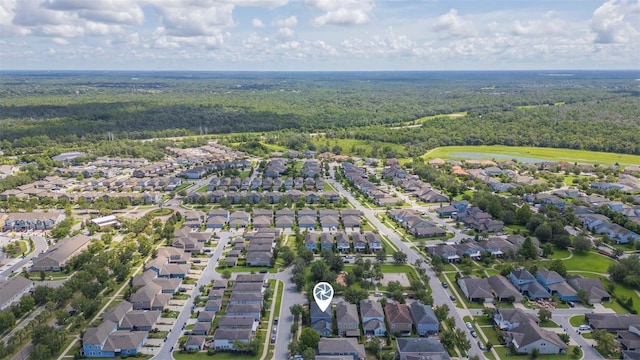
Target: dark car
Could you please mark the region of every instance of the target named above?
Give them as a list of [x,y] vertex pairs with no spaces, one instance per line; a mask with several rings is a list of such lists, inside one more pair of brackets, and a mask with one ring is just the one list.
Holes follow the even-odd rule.
[[569,307],[573,308],[574,306],[575,308],[575,304],[571,301],[568,301],[567,303]]
[[258,272],[264,274],[268,272],[268,270],[267,269],[263,269]]
[[448,284],[445,282],[443,282],[441,283],[444,288],[448,288]]
[[472,331],[470,332],[472,336],[472,337],[477,338],[477,334],[474,330],[470,330]]
[[450,300],[452,301],[456,301],[456,300],[455,296],[451,295],[450,296]]
[[275,317],[274,320],[274,324],[278,324],[279,320],[279,317]]
[[276,335],[273,335],[271,338],[271,342],[272,344],[276,342]]

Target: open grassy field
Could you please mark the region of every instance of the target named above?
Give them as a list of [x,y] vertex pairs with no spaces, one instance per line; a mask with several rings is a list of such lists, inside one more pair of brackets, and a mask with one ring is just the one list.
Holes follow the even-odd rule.
[[456,113],[446,114],[441,114],[429,116],[422,117],[412,121],[405,122],[402,124],[407,126],[421,124],[428,121],[439,118],[453,118],[462,117],[467,115],[467,112],[460,112]]
[[581,150],[549,148],[523,147],[497,146],[449,146],[432,149],[422,157],[428,159],[438,158],[449,159],[476,159],[480,160],[484,159],[507,160],[516,159],[520,161],[530,162],[553,161],[560,161],[601,164],[613,164],[617,162],[621,165],[637,164],[640,163],[640,156],[636,155],[596,152]]
[[[402,145],[391,143],[378,141],[351,139],[342,139],[332,138],[328,139],[320,136],[312,136],[311,140],[318,149],[326,145],[330,151],[337,145],[342,149],[341,154],[345,155],[360,156],[373,156],[370,151],[375,147],[381,150],[387,147],[394,150],[398,155],[398,157],[406,157],[406,148]],[[376,156],[380,156],[380,154],[375,154]]]

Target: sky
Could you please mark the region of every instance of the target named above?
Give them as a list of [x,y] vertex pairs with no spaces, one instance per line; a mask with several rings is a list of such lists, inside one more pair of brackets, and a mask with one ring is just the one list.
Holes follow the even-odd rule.
[[418,70],[640,69],[640,0],[464,0],[121,0],[0,0],[0,70],[195,70],[212,71],[241,70],[245,71]]

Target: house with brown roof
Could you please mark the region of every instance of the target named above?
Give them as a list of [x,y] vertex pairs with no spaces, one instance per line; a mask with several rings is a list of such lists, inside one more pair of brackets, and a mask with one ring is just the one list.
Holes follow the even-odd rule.
[[389,324],[391,333],[396,334],[406,335],[410,335],[412,331],[413,321],[411,317],[410,313],[406,305],[395,302],[388,302],[385,307],[386,318]]

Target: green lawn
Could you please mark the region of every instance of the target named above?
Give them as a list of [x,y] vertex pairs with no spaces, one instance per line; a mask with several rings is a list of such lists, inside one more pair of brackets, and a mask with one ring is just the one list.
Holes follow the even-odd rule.
[[[573,348],[576,346],[569,346],[566,354],[541,355],[538,356],[537,360],[573,360],[577,359],[573,356]],[[509,350],[505,347],[496,347],[495,349],[498,354],[500,359],[524,359],[529,360],[530,356],[526,354],[518,355],[507,355]],[[582,358],[579,355],[578,359]]]
[[199,352],[195,354],[191,354],[184,352],[173,352],[173,357],[178,360],[238,360],[256,360],[260,359],[260,355],[253,355],[255,356],[247,355],[243,355],[235,353],[229,352],[221,352],[210,356],[205,352]]
[[480,328],[481,330],[485,335],[490,343],[495,346],[496,345],[500,345],[500,342],[498,336],[499,332],[491,326],[481,326]]
[[610,265],[615,264],[615,260],[612,259],[594,252],[590,252],[585,254],[578,254],[574,253],[572,259],[562,260],[568,271],[586,271],[595,272],[603,274],[607,274]]
[[393,143],[378,141],[351,139],[338,139],[334,138],[328,139],[317,136],[312,136],[311,140],[317,148],[327,145],[331,149],[337,145],[342,149],[341,154],[345,155],[362,156],[370,156],[371,150],[376,146],[381,149],[388,147],[396,151],[399,157],[406,157],[407,152],[405,146],[403,145]]
[[282,296],[283,298],[283,293],[285,285],[283,282],[279,281],[279,285],[277,293],[275,298],[275,302],[274,317],[279,317],[280,315]]
[[446,159],[489,159],[503,160],[518,159],[524,161],[560,161],[590,163],[609,164],[618,163],[622,165],[636,164],[640,163],[640,155],[619,154],[581,150],[550,148],[522,147],[498,146],[449,146],[447,147],[440,147],[429,151],[423,157],[426,159],[441,158]]
[[569,321],[572,326],[577,327],[584,324],[588,324],[586,320],[584,315],[575,315],[577,316],[572,316]]

